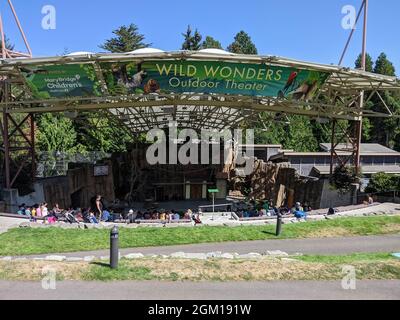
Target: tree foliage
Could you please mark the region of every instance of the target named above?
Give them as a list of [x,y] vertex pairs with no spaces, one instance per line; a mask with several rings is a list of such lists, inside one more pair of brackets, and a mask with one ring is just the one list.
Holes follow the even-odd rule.
[[38,131],[37,134],[37,143],[39,150],[43,151],[47,151],[74,152],[76,149],[76,142],[77,134],[74,128],[71,120],[60,114],[43,113],[38,117],[37,122]]
[[394,174],[389,174],[382,172],[372,175],[372,176],[367,187],[366,187],[365,191],[371,193],[377,193],[391,191],[400,191],[400,176],[392,175]]
[[243,30],[236,34],[236,35],[233,42],[228,46],[227,50],[233,53],[242,54],[256,54],[258,53],[257,49],[255,45],[252,41],[250,36],[245,32]]
[[187,50],[196,51],[200,49],[202,44],[201,45],[202,35],[198,32],[197,28],[193,34],[192,35],[192,30],[190,25],[189,24],[185,33],[181,33],[184,38],[184,42],[182,44],[182,50]]
[[213,48],[218,49],[223,49],[221,43],[217,40],[210,36],[206,36],[205,40],[203,41],[201,45],[201,49]]
[[144,43],[145,36],[139,33],[136,25],[132,23],[131,25],[125,26],[124,25],[113,31],[113,34],[116,36],[107,40],[101,45],[99,47],[110,52],[116,53],[121,52],[129,52],[138,49],[148,47],[152,44]]

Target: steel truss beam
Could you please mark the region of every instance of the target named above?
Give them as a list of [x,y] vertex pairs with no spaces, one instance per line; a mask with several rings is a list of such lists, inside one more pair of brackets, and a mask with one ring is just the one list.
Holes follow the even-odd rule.
[[[5,107],[3,107],[2,118],[0,121],[0,128],[2,139],[0,146],[0,150],[3,155],[3,163],[5,175],[4,186],[8,189],[12,188],[22,171],[30,170],[29,174],[33,182],[36,174],[35,151],[35,132],[34,117],[33,113],[29,113],[20,120],[16,119],[14,115],[7,112]],[[3,81],[1,88],[1,98],[6,104],[10,96],[10,87],[8,81]],[[28,170],[27,166],[31,167]]]

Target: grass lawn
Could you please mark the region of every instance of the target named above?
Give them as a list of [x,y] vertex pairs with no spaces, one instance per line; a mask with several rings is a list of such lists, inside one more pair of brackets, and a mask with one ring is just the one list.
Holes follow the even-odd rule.
[[[259,226],[217,227],[204,226],[191,228],[187,227],[165,228],[146,227],[134,228],[120,228],[120,248],[155,246],[162,246],[184,244],[215,242],[273,239],[327,237],[391,234],[400,232],[400,216],[375,216],[377,217],[347,218],[302,223],[286,224],[282,226],[282,233],[280,237],[275,237],[275,226],[271,225]],[[63,229],[55,227],[47,228],[16,228],[0,235],[0,256],[13,255],[24,255],[46,253],[55,253],[105,249],[109,247],[109,229]]]
[[111,281],[120,280],[137,280],[182,281],[261,281],[284,280],[339,280],[343,278],[343,265],[349,265],[354,266],[357,280],[365,280],[400,279],[400,260],[393,257],[389,254],[375,253],[336,256],[303,256],[286,258],[272,257],[267,256],[260,259],[247,260],[237,259],[230,260],[224,259],[197,260],[177,259],[146,258],[130,260],[122,259],[119,264],[119,268],[115,270],[109,268],[107,264],[99,262],[90,263],[82,262],[68,262],[30,261],[22,262],[14,261],[10,262],[0,261],[0,280],[27,280],[38,281],[43,278],[43,268],[52,268],[56,273],[56,279],[61,280]]

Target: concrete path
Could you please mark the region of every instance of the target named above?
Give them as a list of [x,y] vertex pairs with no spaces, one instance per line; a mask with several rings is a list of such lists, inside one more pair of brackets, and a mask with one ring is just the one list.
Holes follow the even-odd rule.
[[267,300],[271,299],[284,300],[331,299],[342,299],[346,300],[359,299],[377,299],[381,300],[400,299],[400,280],[376,281],[356,281],[356,290],[344,290],[341,286],[341,281],[284,281],[262,282],[184,282],[130,281],[96,282],[71,281],[57,282],[54,290],[47,290],[43,289],[40,282],[10,282],[0,281],[0,299],[21,299],[28,300],[33,299],[44,300],[67,299],[118,299],[141,300],[153,299],[157,300],[174,299],[212,300],[216,299],[227,300]]
[[14,227],[18,227],[20,223],[27,221],[29,220],[25,219],[17,218],[6,217],[0,216],[0,234],[7,231],[9,228]]
[[[261,253],[265,253],[269,250],[279,250],[291,254],[297,253],[310,254],[329,254],[331,255],[340,254],[378,252],[400,252],[400,234],[395,235],[375,236],[345,237],[341,238],[321,238],[299,239],[268,240],[252,241],[212,243],[170,246],[156,247],[134,248],[121,249],[120,252],[123,255],[131,253],[141,253],[146,255],[161,254],[167,255],[175,252],[196,253],[204,253],[217,251],[244,254],[251,252]],[[69,257],[75,257],[94,256],[99,257],[109,255],[109,250],[100,250],[98,251],[89,251],[69,253],[57,253],[57,255],[61,255]],[[44,255],[25,256],[28,257],[44,257],[50,254],[42,254]]]

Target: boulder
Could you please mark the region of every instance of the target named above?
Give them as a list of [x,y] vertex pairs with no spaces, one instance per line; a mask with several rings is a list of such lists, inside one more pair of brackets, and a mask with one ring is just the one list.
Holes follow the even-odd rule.
[[91,261],[95,260],[95,256],[86,256],[82,259],[86,262],[91,262]]
[[207,258],[217,258],[221,257],[222,253],[223,252],[217,251],[215,252],[210,252],[206,254]]
[[1,258],[0,259],[2,261],[11,261],[12,259],[12,257],[10,256],[6,256]]
[[56,255],[48,255],[50,256],[46,256],[45,259],[47,261],[58,261],[60,262],[65,260],[66,258],[66,256]]
[[68,262],[78,262],[83,261],[83,258],[79,257],[67,257],[66,260]]
[[193,259],[206,260],[207,258],[207,254],[205,253],[186,253],[185,256],[186,259]]
[[268,250],[267,253],[268,255],[277,256],[288,256],[288,253],[284,252],[280,250]]
[[144,255],[141,253],[131,253],[129,254],[128,254],[124,256],[123,257],[127,259],[135,259],[144,258]]
[[241,254],[238,256],[235,257],[238,259],[259,259],[263,256],[261,254],[257,253],[249,253],[247,254]]
[[170,257],[175,258],[185,258],[185,256],[186,256],[184,252],[174,252],[176,253],[172,253],[170,256]]

